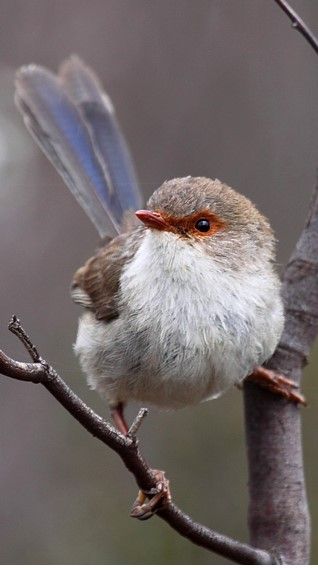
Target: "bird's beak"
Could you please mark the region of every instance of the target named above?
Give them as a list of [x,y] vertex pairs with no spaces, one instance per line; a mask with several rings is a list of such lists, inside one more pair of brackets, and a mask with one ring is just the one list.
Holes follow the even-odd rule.
[[166,230],[169,228],[169,224],[167,222],[160,213],[155,211],[145,210],[139,210],[134,213],[147,227],[159,230]]

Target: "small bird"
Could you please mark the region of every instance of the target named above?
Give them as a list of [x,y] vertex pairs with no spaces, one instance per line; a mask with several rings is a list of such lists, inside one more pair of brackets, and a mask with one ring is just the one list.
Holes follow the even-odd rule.
[[293,382],[260,366],[273,354],[282,333],[284,318],[279,279],[274,266],[274,235],[267,220],[248,199],[218,180],[187,176],[166,181],[152,194],[144,210],[131,158],[112,105],[93,72],[75,55],[63,62],[57,76],[42,67],[31,65],[19,69],[16,80],[16,101],[27,127],[59,172],[104,239],[104,245],[75,274],[71,290],[72,298],[85,309],[80,319],[75,349],[90,386],[107,399],[116,426],[125,436],[129,430],[122,411],[129,400],[148,402],[160,407],[176,409],[218,397],[232,385],[239,385],[248,376],[272,390],[295,402],[303,402],[301,395],[295,392]]

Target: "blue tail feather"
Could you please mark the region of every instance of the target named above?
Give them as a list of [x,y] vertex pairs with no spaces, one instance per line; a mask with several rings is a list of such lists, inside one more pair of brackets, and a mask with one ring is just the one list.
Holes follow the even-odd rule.
[[108,96],[104,93],[96,75],[76,56],[72,56],[62,64],[59,74],[66,90],[76,105],[80,109],[91,134],[97,152],[107,168],[115,191],[121,203],[123,210],[140,208],[143,202],[138,185],[135,171],[128,147],[117,120],[114,108]]
[[16,86],[16,99],[17,105],[23,116],[26,125],[42,149],[54,165],[71,191],[94,224],[102,238],[106,235],[115,236],[119,231],[126,210],[139,208],[141,199],[132,164],[125,141],[120,131],[110,103],[104,94],[93,74],[75,57],[68,60],[62,68],[61,77],[57,77],[46,69],[33,65],[24,67],[17,73]]

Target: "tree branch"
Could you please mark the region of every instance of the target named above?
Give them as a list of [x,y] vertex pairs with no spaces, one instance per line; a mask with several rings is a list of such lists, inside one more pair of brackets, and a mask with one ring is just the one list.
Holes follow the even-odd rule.
[[318,40],[311,30],[295,11],[289,4],[286,0],[274,0],[279,7],[285,12],[291,21],[293,26],[299,33],[303,35],[308,42],[312,47],[317,54],[318,52]]
[[[252,545],[277,551],[286,563],[300,564],[309,563],[310,545],[310,522],[304,476],[302,449],[300,411],[297,407],[280,400],[250,384],[245,383],[245,406],[246,428],[249,475],[249,524]],[[282,291],[285,307],[286,320],[283,334],[275,353],[267,365],[270,369],[288,376],[300,384],[302,370],[307,362],[310,349],[318,331],[318,188],[316,187],[309,210],[309,215],[307,221],[284,273]],[[318,54],[318,40],[304,22],[285,0],[274,0],[288,16],[297,30],[301,33]]]
[[[30,363],[17,362],[0,350],[0,374],[19,380],[42,384],[79,423],[91,434],[113,450],[120,456],[128,470],[133,474],[140,489],[150,493],[156,489],[156,480],[152,470],[143,457],[140,451],[138,442],[134,435],[139,427],[146,414],[146,410],[142,408],[130,430],[130,435],[126,437],[121,434],[108,422],[98,415],[81,400],[66,384],[53,368],[44,361],[15,316],[13,316],[8,328],[23,342],[34,362]],[[275,557],[269,553],[216,532],[194,521],[173,503],[169,503],[160,508],[156,513],[181,535],[196,544],[240,564],[275,564],[279,563]]]
[[[246,429],[248,450],[250,499],[249,514],[249,521],[252,543],[256,546],[277,550],[287,563],[303,564],[308,562],[310,545],[310,520],[307,503],[302,456],[300,412],[297,407],[256,388],[250,384],[245,384]],[[283,335],[275,353],[267,365],[271,369],[289,376],[299,384],[303,368],[307,361],[310,349],[318,331],[318,188],[316,187],[310,208],[309,216],[284,273],[282,291],[285,307],[286,320]]]

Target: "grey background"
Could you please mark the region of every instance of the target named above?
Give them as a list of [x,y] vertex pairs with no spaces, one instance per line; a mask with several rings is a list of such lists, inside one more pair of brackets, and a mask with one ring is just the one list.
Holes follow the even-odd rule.
[[[68,290],[73,271],[93,252],[99,240],[93,227],[65,188],[61,180],[28,135],[13,104],[14,69],[33,61],[55,69],[63,58],[76,52],[96,70],[113,100],[133,154],[144,193],[148,196],[164,179],[191,174],[217,177],[249,196],[270,219],[277,234],[279,265],[285,264],[302,227],[315,178],[318,156],[317,106],[318,94],[317,57],[271,0],[27,0],[0,0],[0,205],[1,292],[0,297],[0,346],[14,356],[25,360],[25,353],[5,329],[11,313],[18,313],[43,354],[81,396],[99,412],[107,416],[107,410],[98,396],[88,390],[72,351],[79,311],[70,300]],[[221,562],[219,558],[185,541],[156,518],[142,524],[129,518],[128,512],[136,493],[135,485],[115,455],[91,437],[41,388],[4,379],[0,379],[0,563],[101,563],[185,563],[208,564]],[[152,411],[140,434],[143,450],[151,464],[167,470],[176,502],[196,519],[230,535],[246,540],[247,485],[241,393],[234,389],[219,400],[174,413]],[[313,561],[317,562],[317,488],[316,419],[318,399],[315,380],[318,358],[316,350],[305,373],[304,391],[311,404],[303,413],[306,473],[313,517],[314,552]],[[314,0],[293,0],[293,5],[318,33],[318,2]],[[130,420],[138,407],[130,408]]]

